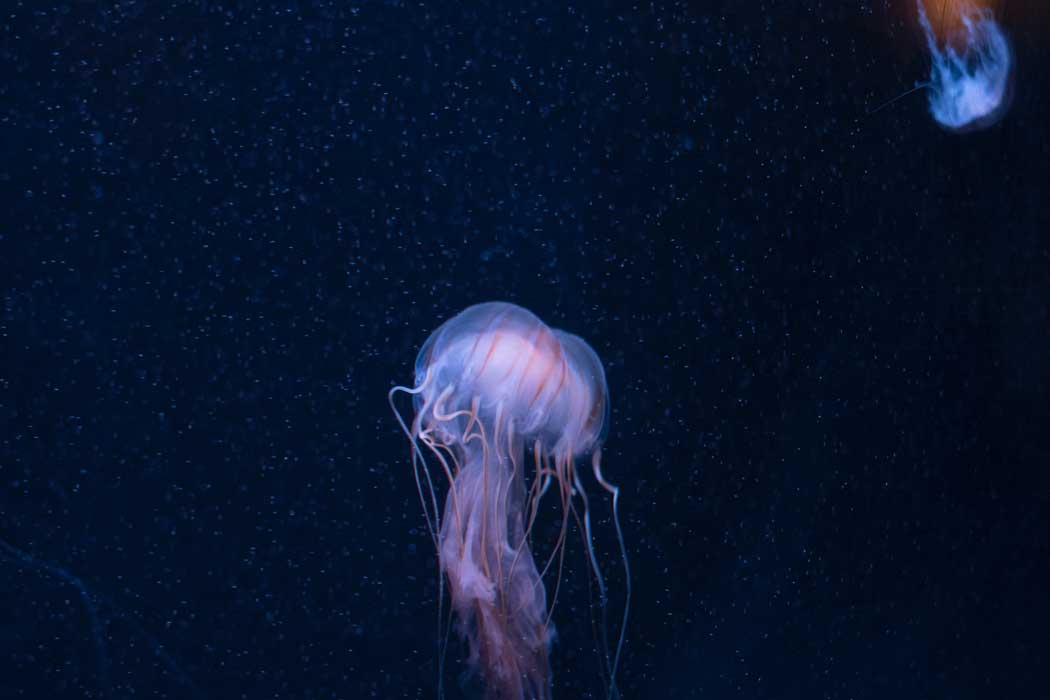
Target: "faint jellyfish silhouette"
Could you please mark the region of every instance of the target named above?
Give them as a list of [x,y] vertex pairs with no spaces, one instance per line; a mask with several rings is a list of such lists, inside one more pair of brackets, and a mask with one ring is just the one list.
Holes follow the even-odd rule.
[[[117,619],[128,628],[126,634],[143,642],[152,656],[159,662],[167,676],[172,679],[174,685],[191,697],[200,698],[204,696],[165,648],[163,644],[145,630],[138,620],[104,595],[91,591],[81,579],[63,567],[39,558],[0,539],[0,561],[7,563],[6,572],[20,576],[28,574],[41,577],[61,586],[71,588],[80,600],[88,625],[89,638],[82,640],[92,647],[94,655],[94,679],[80,679],[78,684],[89,697],[111,697],[128,691],[128,668],[119,668],[116,675],[113,669],[115,662],[107,646],[107,640],[112,634],[111,628]],[[8,641],[17,642],[18,632],[13,630]],[[41,653],[35,645],[28,656],[35,657]],[[63,649],[69,667],[69,649]],[[50,610],[49,616],[59,615],[58,611]],[[35,585],[26,590],[38,590]],[[56,679],[56,684],[65,682]]]
[[[394,387],[388,396],[396,417],[411,442],[414,475],[437,553],[460,629],[469,646],[468,664],[481,676],[487,698],[506,700],[550,699],[551,693],[549,650],[553,634],[551,618],[560,583],[570,513],[578,523],[605,611],[606,588],[592,544],[589,504],[576,459],[589,453],[595,481],[611,495],[613,520],[626,574],[626,599],[615,652],[603,656],[608,696],[617,698],[616,675],[622,651],[630,600],[630,573],[618,513],[618,489],[602,477],[601,450],[609,412],[605,375],[597,355],[581,338],[549,327],[527,310],[508,303],[474,305],[443,324],[430,336],[417,357],[415,388]],[[558,537],[542,570],[538,568],[529,545],[540,502],[552,485],[561,504],[561,523]],[[414,395],[415,416],[409,427],[393,405],[399,391]],[[557,558],[557,581],[549,608],[543,578]],[[443,510],[438,507],[437,484],[443,476],[450,484]],[[439,697],[441,690],[443,648],[439,648]]]
[[975,0],[945,0],[937,16],[937,27],[933,25],[922,0],[917,0],[919,19],[931,57],[931,75],[927,84],[930,112],[937,122],[950,131],[965,132],[990,126],[1000,119],[1008,109],[1011,97],[1012,53],[1008,40],[989,8]]

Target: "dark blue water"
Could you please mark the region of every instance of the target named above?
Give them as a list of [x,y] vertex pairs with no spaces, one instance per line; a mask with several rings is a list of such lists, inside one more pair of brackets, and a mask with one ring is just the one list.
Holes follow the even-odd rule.
[[[624,698],[1001,698],[1046,695],[1050,513],[1050,136],[1046,13],[1022,3],[1000,3],[1018,63],[1013,108],[998,126],[962,137],[938,130],[920,92],[868,117],[870,108],[925,79],[928,67],[909,3],[472,3],[333,2],[11,3],[0,18],[0,293],[0,698],[436,698],[438,569],[411,476],[408,447],[385,403],[390,385],[411,382],[415,353],[436,325],[473,302],[508,299],[587,339],[605,362],[612,401],[605,474],[622,486],[621,514],[634,573],[633,610],[619,682]],[[584,553],[573,530],[555,621],[554,698],[603,698]],[[598,506],[596,533],[615,618],[624,592],[607,506]],[[444,679],[448,698],[469,697],[461,646],[452,641]]]

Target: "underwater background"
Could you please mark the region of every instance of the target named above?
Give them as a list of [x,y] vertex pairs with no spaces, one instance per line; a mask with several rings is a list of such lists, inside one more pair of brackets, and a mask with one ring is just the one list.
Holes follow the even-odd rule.
[[[912,3],[540,2],[10,2],[0,16],[0,359],[0,698],[436,698],[439,574],[411,473],[408,446],[386,402],[390,386],[412,383],[415,355],[433,329],[471,303],[509,300],[586,339],[603,359],[612,400],[604,473],[621,487],[620,513],[634,576],[632,610],[619,680],[623,698],[993,698],[1046,696],[1050,615],[1050,355],[1050,17],[1034,4],[1000,3],[1017,64],[1012,107],[998,125],[962,136],[937,127],[920,92],[870,113],[929,74]],[[574,531],[554,618],[553,697],[604,698],[590,622],[601,603],[588,593],[586,556]],[[620,612],[625,584],[606,502],[596,506],[596,545],[610,584],[609,617]],[[449,699],[472,694],[454,632],[443,677]],[[549,508],[536,539],[541,552],[559,523]]]

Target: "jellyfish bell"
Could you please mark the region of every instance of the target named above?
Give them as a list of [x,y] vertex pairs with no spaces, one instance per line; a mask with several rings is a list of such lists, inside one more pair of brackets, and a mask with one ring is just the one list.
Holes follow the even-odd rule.
[[975,0],[946,0],[940,12],[931,19],[922,0],[917,0],[919,19],[931,57],[931,75],[927,85],[930,113],[939,124],[950,131],[963,133],[988,127],[998,121],[1008,110],[1012,97],[1013,55],[1008,39],[994,17],[990,7]]
[[[488,303],[472,307],[444,324],[434,333],[421,350],[416,369],[416,381],[424,390],[416,395],[417,420],[424,420],[426,412],[420,409],[457,405],[469,407],[476,398],[481,414],[493,413],[487,422],[496,423],[495,411],[501,411],[507,420],[512,420],[521,434],[556,430],[557,419],[566,413],[577,388],[567,375],[572,369],[567,364],[555,334],[530,312],[510,304]],[[447,430],[458,424],[438,421]]]
[[[412,444],[413,466],[420,495],[459,627],[469,646],[468,664],[481,676],[488,697],[517,700],[551,697],[549,653],[553,635],[552,612],[561,578],[569,517],[579,523],[592,572],[604,602],[605,586],[592,545],[589,505],[576,460],[589,454],[596,482],[612,496],[613,517],[625,567],[627,563],[617,512],[618,489],[601,476],[601,445],[607,425],[608,403],[605,373],[595,352],[579,337],[548,327],[531,312],[511,304],[494,302],[472,306],[439,327],[424,344],[416,362],[416,386],[391,389],[391,402],[399,391],[414,395],[415,415],[410,425],[397,416]],[[542,569],[534,561],[530,540],[541,498],[553,489],[561,505],[561,528]],[[605,658],[610,698],[616,695],[615,679],[627,616],[626,604],[614,661]],[[543,580],[549,572],[557,579],[549,605]],[[449,485],[443,508],[439,508],[439,487]]]

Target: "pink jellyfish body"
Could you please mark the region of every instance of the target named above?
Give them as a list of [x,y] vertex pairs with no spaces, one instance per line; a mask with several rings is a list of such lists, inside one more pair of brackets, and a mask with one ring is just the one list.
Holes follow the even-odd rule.
[[[480,674],[488,698],[526,700],[551,698],[549,653],[553,631],[543,578],[556,560],[559,584],[570,513],[579,525],[604,604],[605,587],[592,546],[589,507],[575,460],[589,454],[596,482],[612,495],[613,515],[625,567],[627,562],[616,509],[618,490],[601,476],[600,450],[609,411],[605,375],[597,355],[581,338],[549,327],[526,309],[507,303],[486,303],[470,307],[438,328],[422,347],[417,360],[415,388],[396,387],[390,391],[391,405],[398,391],[414,395],[415,415],[410,427],[397,415],[413,446],[415,477],[459,628],[469,644],[469,665]],[[561,531],[542,570],[538,569],[529,543],[540,500],[553,486],[561,505]],[[627,617],[627,604],[613,661],[605,659],[610,698],[617,695],[615,680]],[[450,484],[443,508],[439,510],[437,490],[442,483]]]

